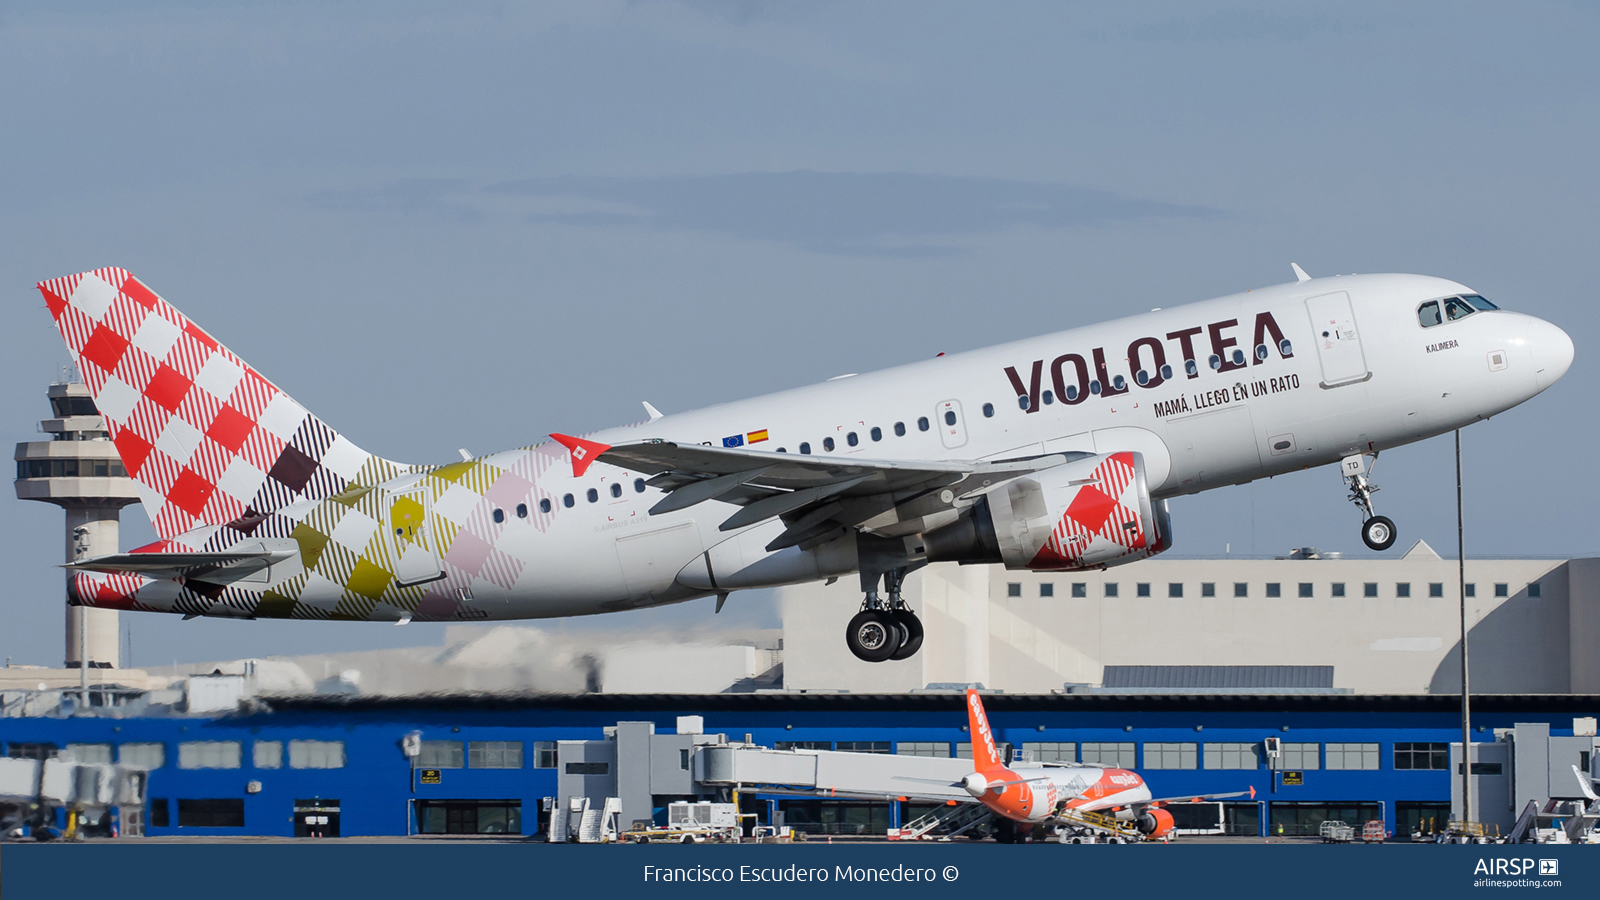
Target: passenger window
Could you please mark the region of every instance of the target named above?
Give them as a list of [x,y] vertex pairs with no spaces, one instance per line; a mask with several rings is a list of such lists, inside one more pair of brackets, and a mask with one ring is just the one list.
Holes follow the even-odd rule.
[[1041,398],[1043,405],[1051,405],[1054,401],[1054,396],[1052,390],[1044,390]]
[[1462,299],[1466,301],[1479,310],[1496,310],[1500,308],[1480,295],[1465,295]]
[[541,513],[549,514],[552,510],[552,505],[549,499],[545,498],[539,501],[539,506]]
[[1428,301],[1421,306],[1418,311],[1419,321],[1423,328],[1439,325],[1442,320],[1439,306],[1436,301]]
[[528,509],[527,504],[523,503],[516,506],[516,511],[519,518],[526,518],[528,515]]
[[493,521],[497,524],[503,523],[505,519],[505,515],[503,509],[495,508],[492,514]]
[[799,452],[804,455],[809,455],[811,452],[810,444],[807,442],[802,442],[799,446]]
[[1067,402],[1071,403],[1077,400],[1079,393],[1076,385],[1068,385],[1066,389],[1065,395]]
[[1025,411],[1029,410],[1031,407],[1031,399],[1027,396],[1018,396],[1018,404],[1019,408]]
[[883,434],[881,428],[874,426],[870,431],[870,437],[874,442],[881,441]]
[[574,505],[574,496],[569,493],[563,496],[563,505],[568,508],[572,508]]
[[919,430],[924,432],[928,431],[930,427],[930,423],[928,417],[920,417],[917,422]]
[[858,445],[858,435],[854,432],[847,433],[847,441],[848,445],[853,447]]
[[[1119,392],[1122,392],[1126,390],[1126,379],[1120,374],[1113,377],[1113,388]],[[1242,355],[1238,358],[1242,361]]]
[[[994,414],[994,407],[992,403],[985,403],[982,407],[982,412],[985,418],[992,418]],[[1021,398],[1025,401],[1027,398]]]
[[588,502],[593,503],[598,502],[598,491],[594,488],[587,489],[586,495]]
[[1160,373],[1163,379],[1168,380],[1173,379],[1173,371],[1170,365],[1164,364],[1160,368]]
[[1100,395],[1102,388],[1101,383],[1097,380],[1091,380],[1089,387],[1091,393],[1095,395]]
[[1188,376],[1193,377],[1197,376],[1198,372],[1198,366],[1196,361],[1192,359],[1185,360],[1185,370]]
[[830,437],[824,439],[823,444],[825,450],[831,452],[835,449],[835,441]]
[[641,478],[636,478],[634,481],[634,488],[637,493],[643,493],[646,488],[645,480]]
[[957,425],[957,415],[952,411],[946,411],[944,415],[944,419],[947,425],[952,426]]
[[896,436],[905,436],[906,432],[906,428],[904,422],[895,422],[894,429]]
[[1449,320],[1453,321],[1462,318],[1471,314],[1475,311],[1472,306],[1460,298],[1451,297],[1446,299],[1445,303],[1446,313]]
[[621,498],[623,491],[623,489],[620,483],[613,483],[610,487],[610,492],[613,498]]

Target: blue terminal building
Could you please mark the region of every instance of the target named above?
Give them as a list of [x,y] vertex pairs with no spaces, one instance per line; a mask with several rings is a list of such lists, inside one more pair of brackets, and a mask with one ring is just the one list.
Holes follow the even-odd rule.
[[[562,742],[616,740],[618,722],[652,723],[654,734],[673,734],[682,716],[702,716],[704,733],[778,749],[825,749],[928,756],[970,755],[962,697],[958,692],[901,694],[801,694],[779,692],[706,695],[561,695],[346,698],[323,696],[246,700],[235,713],[198,715],[15,715],[0,718],[0,738],[5,756],[111,762],[148,768],[147,807],[139,815],[145,835],[262,835],[339,836],[435,834],[541,835],[550,810],[577,783],[630,777],[589,756],[563,759]],[[1357,823],[1378,819],[1400,840],[1418,823],[1451,815],[1453,750],[1461,735],[1458,697],[1449,695],[1252,694],[1172,695],[1086,694],[1024,695],[990,694],[985,699],[992,725],[1016,758],[1115,765],[1139,771],[1157,797],[1256,789],[1255,800],[1223,804],[1221,830],[1242,835],[1307,835],[1325,818]],[[1524,795],[1578,793],[1559,779],[1570,763],[1595,772],[1593,725],[1600,695],[1485,695],[1474,698],[1474,779],[1485,823],[1513,819]],[[761,819],[815,834],[879,834],[926,811],[911,801],[768,795],[747,788],[738,801]],[[668,802],[694,797],[675,793],[649,798],[656,817]],[[1543,739],[1539,780],[1525,743]],[[1485,750],[1518,740],[1517,756]]]

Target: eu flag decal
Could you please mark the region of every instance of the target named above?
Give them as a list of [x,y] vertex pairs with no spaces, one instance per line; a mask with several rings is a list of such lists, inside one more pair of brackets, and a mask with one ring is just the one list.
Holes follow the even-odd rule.
[[744,435],[736,435],[723,438],[723,446],[726,448],[737,448],[744,444]]

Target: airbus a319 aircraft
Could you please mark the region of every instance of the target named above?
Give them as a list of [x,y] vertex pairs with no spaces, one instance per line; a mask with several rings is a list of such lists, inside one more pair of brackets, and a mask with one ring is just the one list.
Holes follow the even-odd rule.
[[646,404],[649,421],[439,465],[407,465],[372,455],[329,427],[125,270],[108,267],[38,284],[161,540],[147,546],[70,565],[69,600],[92,606],[210,616],[395,621],[503,620],[606,613],[726,594],[859,573],[863,603],[844,631],[852,653],[866,661],[910,658],[922,644],[922,625],[899,590],[907,572],[931,562],[1002,563],[1009,568],[1062,571],[1130,564],[1174,545],[1166,498],[1306,468],[1341,462],[1368,546],[1381,551],[1395,543],[1395,523],[1374,513],[1368,464],[1380,451],[1449,431],[1514,407],[1558,381],[1573,360],[1572,340],[1552,323],[1503,309],[1456,281],[1412,274],[1309,278],[1296,266],[1298,281],[678,414],[662,415]]

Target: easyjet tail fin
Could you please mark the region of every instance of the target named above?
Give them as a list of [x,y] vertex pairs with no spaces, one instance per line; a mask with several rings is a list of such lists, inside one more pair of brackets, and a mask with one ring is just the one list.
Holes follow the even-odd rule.
[[1006,761],[1001,758],[987,719],[980,695],[976,689],[968,689],[966,694],[973,759],[977,771],[983,773],[1005,768]]
[[400,473],[401,467],[370,455],[335,432],[125,270],[105,268],[39,283],[40,290],[159,536],[165,540],[199,526],[251,520],[299,500],[332,496],[356,480],[369,481]]

